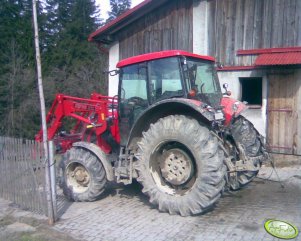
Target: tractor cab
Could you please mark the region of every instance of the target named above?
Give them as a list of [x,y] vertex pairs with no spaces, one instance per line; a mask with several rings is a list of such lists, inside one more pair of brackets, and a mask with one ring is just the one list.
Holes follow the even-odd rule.
[[119,98],[119,111],[121,136],[128,136],[128,133],[139,116],[147,109],[167,99],[178,98],[193,99],[215,108],[220,106],[222,95],[215,68],[214,58],[207,56],[198,55],[183,51],[175,50],[164,51],[146,54],[133,57],[121,61],[116,65],[120,69]]

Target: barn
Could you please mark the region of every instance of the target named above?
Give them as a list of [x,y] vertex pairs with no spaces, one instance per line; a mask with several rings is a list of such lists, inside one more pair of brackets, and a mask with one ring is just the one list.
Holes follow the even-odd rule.
[[[269,150],[275,153],[301,155],[301,24],[301,0],[146,0],[96,31],[89,36],[89,41],[94,42],[102,49],[108,49],[110,69],[115,69],[116,63],[120,60],[132,56],[160,50],[179,49],[215,57],[219,65],[218,73],[221,83],[228,83],[233,98],[248,102],[249,109],[245,114],[254,124],[261,134],[265,136]],[[109,95],[117,95],[118,77],[110,77],[109,84]]]

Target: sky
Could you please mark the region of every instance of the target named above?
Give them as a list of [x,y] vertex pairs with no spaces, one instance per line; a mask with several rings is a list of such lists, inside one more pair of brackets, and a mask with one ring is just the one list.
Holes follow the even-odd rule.
[[[110,11],[110,1],[108,0],[96,0],[96,3],[100,6],[101,12],[101,18],[105,19],[104,20],[108,18],[108,16],[107,12]],[[132,6],[131,6],[132,8],[142,2],[144,0],[132,0],[131,3],[132,1]]]

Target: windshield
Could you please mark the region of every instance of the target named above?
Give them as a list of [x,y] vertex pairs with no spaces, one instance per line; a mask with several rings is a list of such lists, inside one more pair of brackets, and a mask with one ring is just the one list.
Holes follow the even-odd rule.
[[219,102],[221,97],[221,91],[215,69],[214,63],[207,61],[195,59],[191,59],[187,58],[186,65],[184,68],[186,83],[188,91],[190,90],[194,90],[196,94],[196,98],[200,100],[213,106],[219,105]]

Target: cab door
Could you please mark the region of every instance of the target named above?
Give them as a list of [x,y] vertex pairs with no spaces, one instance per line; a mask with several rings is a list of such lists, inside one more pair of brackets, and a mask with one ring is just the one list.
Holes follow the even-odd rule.
[[147,75],[147,69],[145,63],[139,63],[122,68],[120,73],[119,94],[119,124],[121,141],[121,145],[125,146],[131,129],[134,123],[144,110],[148,107],[149,103],[148,98]]

